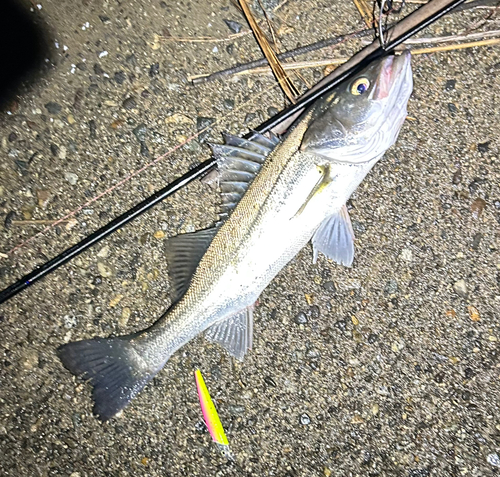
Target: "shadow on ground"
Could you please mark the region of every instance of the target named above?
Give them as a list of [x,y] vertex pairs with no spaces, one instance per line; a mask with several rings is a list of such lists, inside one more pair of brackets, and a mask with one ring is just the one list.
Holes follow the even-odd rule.
[[1,0],[0,5],[0,98],[0,109],[7,107],[19,91],[22,85],[28,84],[36,80],[41,71],[44,59],[48,51],[48,35],[46,30],[36,18],[35,14],[15,0]]

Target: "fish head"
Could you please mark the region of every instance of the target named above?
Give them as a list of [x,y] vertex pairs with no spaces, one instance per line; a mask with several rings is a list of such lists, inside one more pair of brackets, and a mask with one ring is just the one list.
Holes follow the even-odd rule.
[[374,61],[353,78],[342,83],[312,105],[312,120],[303,138],[301,150],[319,155],[334,161],[357,163],[366,162],[379,157],[394,143],[407,113],[407,104],[413,85],[410,61],[411,53],[407,51],[399,56],[390,55]]

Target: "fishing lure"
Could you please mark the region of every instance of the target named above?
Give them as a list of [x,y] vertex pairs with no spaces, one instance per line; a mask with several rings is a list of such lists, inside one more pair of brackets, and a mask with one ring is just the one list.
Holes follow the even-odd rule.
[[205,423],[210,434],[221,452],[227,459],[234,460],[234,457],[230,450],[227,438],[215,407],[201,373],[198,368],[195,372],[195,377],[199,399]]

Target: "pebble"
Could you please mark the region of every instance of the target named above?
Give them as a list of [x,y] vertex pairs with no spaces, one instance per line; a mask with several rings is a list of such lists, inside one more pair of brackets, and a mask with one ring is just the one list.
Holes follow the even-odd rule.
[[238,33],[241,31],[242,27],[242,25],[236,21],[224,19],[224,21],[228,27],[232,32],[237,34]]
[[18,137],[16,133],[15,132],[11,132],[8,137],[8,141],[11,142],[12,142],[16,141]]
[[326,281],[323,285],[324,290],[330,293],[335,293],[337,290],[335,285],[333,281],[329,280],[331,281]]
[[159,240],[164,238],[165,236],[165,232],[161,231],[163,230],[159,230],[154,233],[154,238],[158,239]]
[[366,226],[362,223],[358,221],[354,220],[352,222],[352,226],[355,233],[358,235],[362,234],[366,232]]
[[59,104],[55,102],[49,102],[45,104],[45,107],[50,114],[52,114],[56,115],[60,113],[62,109],[62,106]]
[[483,236],[483,234],[482,233],[478,233],[474,235],[471,245],[471,248],[476,251],[479,250],[481,240]]
[[93,67],[94,73],[97,75],[103,75],[105,73],[101,66],[97,63],[95,63]]
[[135,128],[132,131],[135,136],[140,143],[144,142],[146,139],[147,128],[145,124],[141,123]]
[[398,285],[396,280],[392,279],[391,279],[387,281],[385,286],[384,289],[384,293],[387,295],[391,295],[397,293],[398,289]]
[[372,333],[368,336],[367,340],[369,344],[374,344],[378,339],[379,338],[377,334],[373,333]]
[[278,114],[279,112],[279,111],[276,107],[272,106],[270,106],[267,110],[269,116],[272,117]]
[[123,102],[122,105],[125,109],[130,110],[134,109],[137,107],[137,103],[135,98],[131,96],[131,97],[126,98]]
[[300,423],[300,424],[305,425],[309,425],[311,422],[311,420],[307,413],[302,413],[304,414],[301,414],[299,419]]
[[21,362],[23,367],[24,368],[28,370],[32,369],[36,366],[38,365],[39,359],[38,353],[34,350],[28,350],[24,355]]
[[125,123],[125,121],[121,119],[116,119],[111,123],[110,127],[115,130],[121,128]]
[[79,178],[78,177],[75,173],[67,172],[65,172],[64,176],[67,182],[68,182],[72,185],[75,185],[77,182]]
[[489,147],[491,143],[491,141],[486,141],[488,142],[480,143],[477,146],[478,151],[482,153],[485,153],[489,151]]
[[88,123],[90,133],[90,137],[92,138],[96,138],[97,134],[96,133],[96,128],[97,128],[95,120],[91,119]]
[[457,106],[453,103],[448,103],[448,109],[452,115],[453,117],[458,111],[458,110]]
[[462,180],[462,172],[460,168],[454,173],[452,180],[452,182],[454,185],[458,185]]
[[487,456],[487,461],[490,465],[498,467],[500,467],[500,458],[497,453],[492,453]]
[[300,325],[301,324],[307,324],[308,322],[308,320],[306,315],[304,312],[300,312],[295,316],[294,321],[295,323]]
[[[196,122],[197,130],[198,132],[213,124],[216,120],[214,118],[204,117],[198,116]],[[199,135],[199,142],[204,142],[204,140],[207,136],[209,134],[209,130],[206,131]]]
[[165,120],[165,124],[192,124],[194,123],[193,119],[183,114],[179,113],[176,113],[167,117]]
[[151,65],[150,64],[149,76],[152,78],[160,73],[159,72],[160,67],[159,63],[155,63]]
[[59,149],[58,156],[61,159],[65,159],[67,154],[67,150],[65,146],[61,146]]
[[307,314],[313,318],[316,319],[320,317],[320,310],[319,306],[315,305],[312,305],[309,309]]
[[232,414],[241,414],[245,412],[245,407],[240,405],[229,404],[228,407],[228,411]]
[[28,168],[29,164],[25,161],[21,161],[20,159],[14,159],[14,163],[19,170],[19,171],[23,176],[27,174],[28,172]]
[[126,76],[125,72],[121,71],[115,72],[114,79],[117,84],[121,85],[125,82],[126,78]]
[[97,264],[97,268],[100,275],[104,278],[109,278],[109,277],[113,276],[113,270],[111,267],[100,261]]
[[456,293],[463,298],[466,299],[468,295],[468,291],[467,286],[465,280],[461,279],[460,279],[453,284],[453,288],[455,292]]
[[481,216],[484,209],[486,205],[486,203],[483,199],[479,198],[476,198],[471,205],[471,209],[472,215],[474,219],[478,219]]
[[412,251],[409,249],[403,249],[400,256],[402,260],[406,261],[407,262],[411,262],[413,258]]
[[118,294],[110,300],[109,305],[110,308],[116,307],[118,304],[124,297],[122,294]]
[[429,477],[430,475],[429,470],[425,469],[411,469],[408,474],[408,477]]
[[150,157],[150,153],[149,149],[144,141],[143,140],[140,144],[140,151],[141,155],[142,155],[146,157]]
[[230,110],[234,109],[235,101],[231,99],[225,99],[223,103],[223,104],[226,109]]
[[244,120],[244,123],[247,124],[255,120],[257,116],[255,113],[251,112],[249,113],[247,113]]
[[446,91],[451,91],[455,89],[456,84],[456,80],[455,79],[451,79],[446,81],[445,88]]
[[267,385],[271,387],[275,387],[277,386],[275,381],[273,380],[271,376],[266,376],[264,379],[264,381]]
[[77,326],[77,320],[75,316],[69,315],[65,315],[63,318],[63,324],[65,328],[69,329],[73,328]]
[[37,198],[38,206],[42,208],[45,208],[51,196],[51,194],[49,190],[42,190],[38,189],[37,191],[36,189],[36,194]]
[[108,256],[110,251],[110,247],[107,245],[105,245],[97,254],[98,257],[101,258],[105,258]]
[[281,1],[282,0],[262,0],[258,3],[262,5],[262,8],[268,11],[273,11],[277,8]]

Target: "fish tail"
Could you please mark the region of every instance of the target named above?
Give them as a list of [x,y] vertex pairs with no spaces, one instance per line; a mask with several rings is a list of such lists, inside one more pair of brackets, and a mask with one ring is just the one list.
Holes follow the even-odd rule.
[[58,355],[65,367],[74,374],[88,379],[93,386],[94,413],[103,421],[108,420],[124,408],[144,387],[157,373],[164,366],[149,366],[137,352],[131,340],[138,335],[125,336],[112,338],[97,338],[68,343],[58,348]]

